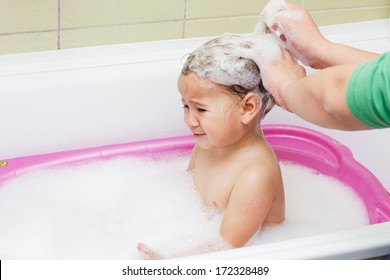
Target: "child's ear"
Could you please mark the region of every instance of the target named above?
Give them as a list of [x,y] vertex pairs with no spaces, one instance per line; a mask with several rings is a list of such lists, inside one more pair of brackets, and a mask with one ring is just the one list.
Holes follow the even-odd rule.
[[250,92],[243,99],[240,103],[241,105],[242,111],[241,120],[244,124],[248,124],[256,117],[260,110],[260,99],[258,95],[254,93]]

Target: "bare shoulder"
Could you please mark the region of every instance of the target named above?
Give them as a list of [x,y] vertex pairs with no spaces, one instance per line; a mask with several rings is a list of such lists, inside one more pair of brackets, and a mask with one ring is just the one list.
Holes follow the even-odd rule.
[[255,233],[264,224],[273,224],[282,222],[284,219],[284,193],[283,186],[279,164],[272,150],[266,146],[251,146],[247,153],[241,155],[240,161],[243,163],[237,171],[234,185],[229,197],[228,203],[221,226],[221,233],[223,238],[230,244],[236,247],[243,246]]
[[249,161],[241,171],[237,177],[232,191],[229,198],[228,207],[230,217],[235,215],[232,212],[240,213],[251,219],[260,223],[255,225],[258,229],[262,224],[270,224],[279,223],[284,220],[284,189],[279,164],[273,157],[265,158],[264,157],[260,160]]
[[274,152],[267,142],[264,142],[260,144],[253,147],[249,155],[247,155],[246,164],[242,167],[244,168],[243,172],[248,176],[250,174],[254,174],[253,176],[256,178],[261,178],[272,177],[279,174],[274,174],[280,172],[280,168],[279,163]]
[[246,189],[248,192],[251,188],[253,192],[260,191],[262,192],[269,188],[271,192],[277,191],[281,187],[283,187],[280,168],[279,164],[272,150],[269,147],[269,150],[262,149],[262,150],[253,153],[248,159],[244,166],[242,167],[236,180],[236,185],[239,185],[241,189]]
[[283,180],[279,164],[272,150],[270,153],[266,152],[255,156],[255,159],[248,161],[248,163],[236,179],[236,183],[233,189],[230,202],[237,207],[240,204],[248,205],[255,214],[262,217],[262,223],[269,224],[279,223],[283,221],[285,216],[285,201]]

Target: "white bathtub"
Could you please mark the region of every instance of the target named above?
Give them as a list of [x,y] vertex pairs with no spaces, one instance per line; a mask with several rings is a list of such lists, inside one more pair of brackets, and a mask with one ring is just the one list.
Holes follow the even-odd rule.
[[[210,38],[191,39],[109,46],[27,54],[0,56],[0,160],[25,156],[133,141],[184,135],[189,134],[182,120],[182,107],[176,85],[176,81],[181,68],[180,58]],[[344,231],[244,248],[196,256],[191,258],[246,259],[355,259],[375,257],[390,254],[390,222],[387,222]],[[390,173],[388,169],[390,162],[390,129],[360,132],[343,132],[319,128],[304,121],[276,107],[267,117],[264,124],[294,124],[318,130],[340,141],[351,149],[356,159],[374,173],[386,188],[390,191]],[[332,40],[376,52],[382,52],[390,49],[388,20],[375,21],[326,27],[322,28],[323,33]]]

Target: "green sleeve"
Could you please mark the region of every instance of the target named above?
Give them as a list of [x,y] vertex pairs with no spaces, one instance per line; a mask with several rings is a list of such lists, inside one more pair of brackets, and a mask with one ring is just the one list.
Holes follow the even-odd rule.
[[348,82],[346,96],[348,106],[353,115],[360,121],[366,125],[373,128],[381,128],[390,127],[390,50],[380,56],[375,60],[364,63],[358,66],[352,74]]

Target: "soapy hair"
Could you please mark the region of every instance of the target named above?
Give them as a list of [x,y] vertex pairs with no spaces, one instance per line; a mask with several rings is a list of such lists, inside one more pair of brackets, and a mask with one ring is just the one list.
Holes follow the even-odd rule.
[[[270,43],[268,37],[261,37],[230,34],[216,38],[204,44],[189,55],[182,69],[181,74],[186,75],[193,73],[202,78],[208,79],[215,83],[225,87],[228,92],[235,94],[243,98],[249,93],[252,92],[258,95],[261,103],[260,115],[262,119],[271,109],[274,105],[274,100],[271,94],[265,88],[262,82],[261,75],[261,66],[265,57],[258,54],[262,51],[262,46],[267,49],[266,52],[273,48],[277,47],[277,53],[279,53],[279,47],[273,42]],[[271,56],[275,56],[275,52],[271,50]]]

